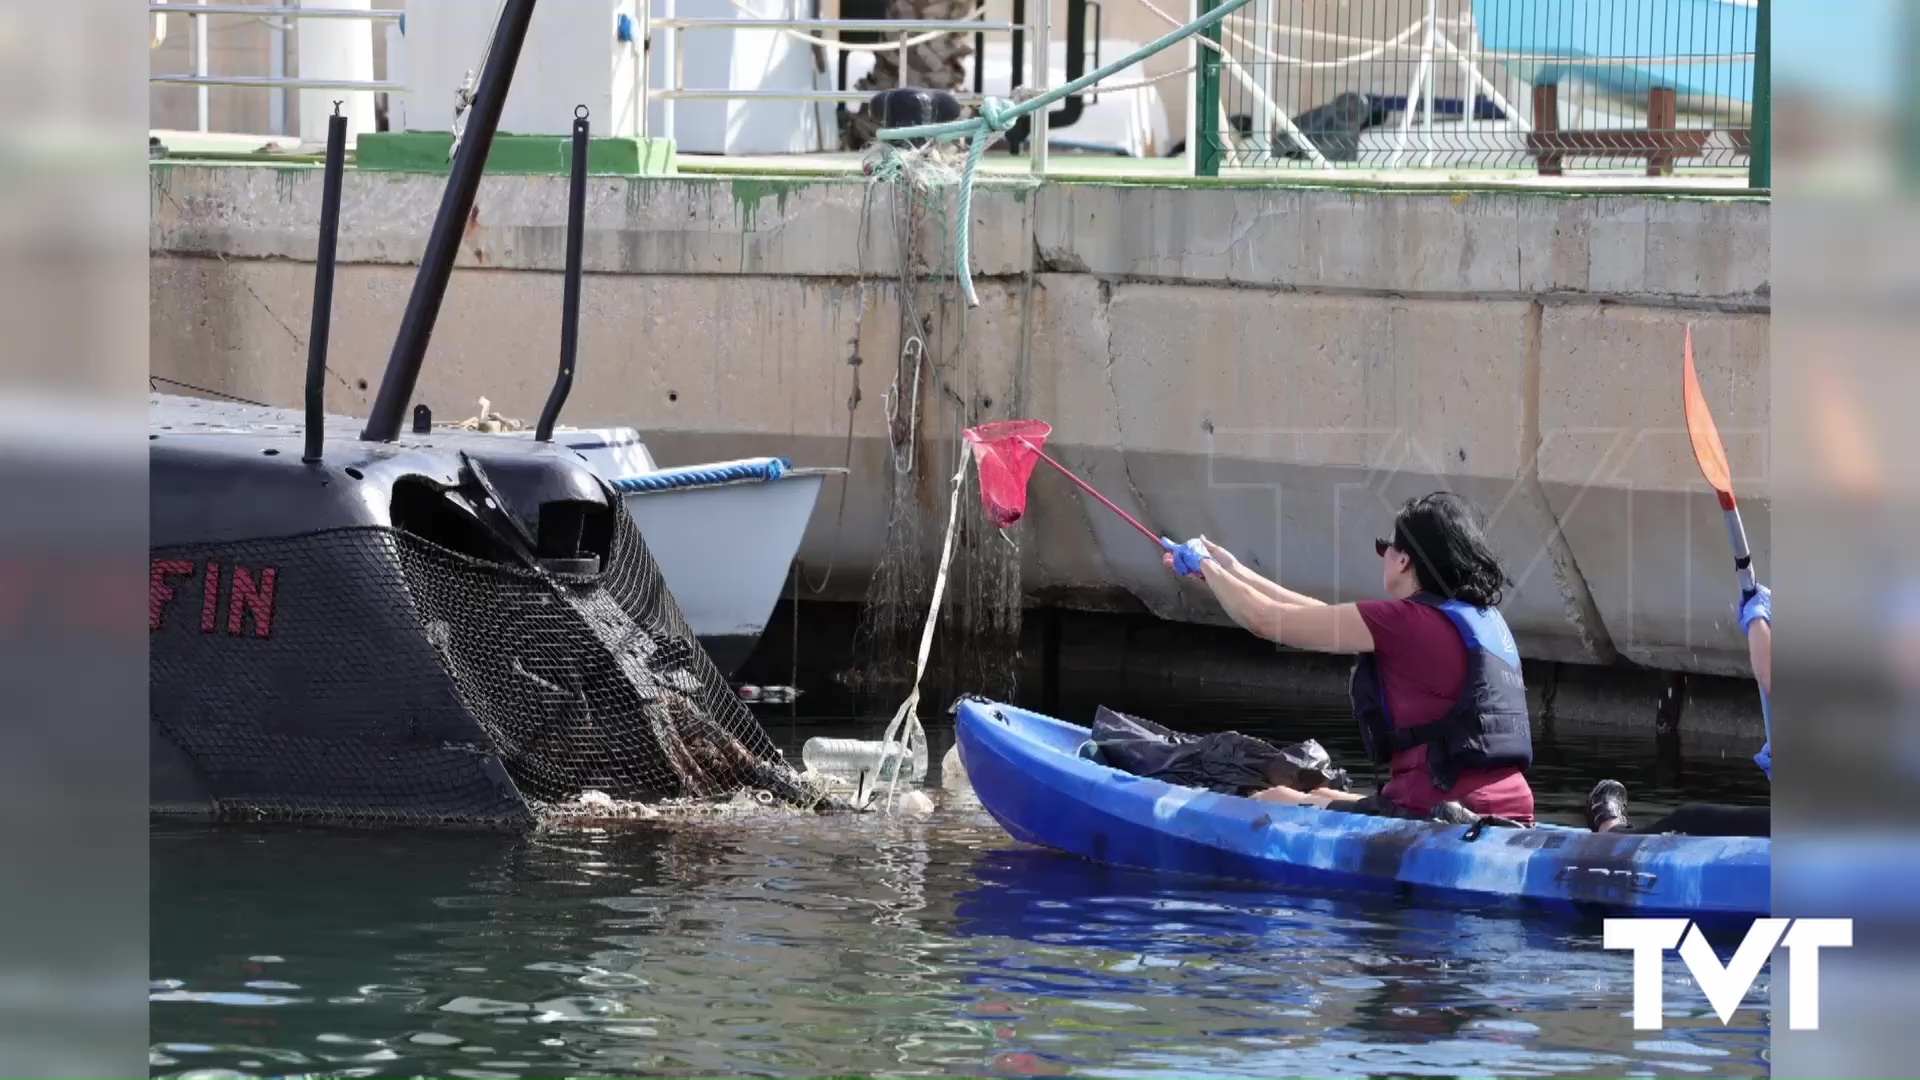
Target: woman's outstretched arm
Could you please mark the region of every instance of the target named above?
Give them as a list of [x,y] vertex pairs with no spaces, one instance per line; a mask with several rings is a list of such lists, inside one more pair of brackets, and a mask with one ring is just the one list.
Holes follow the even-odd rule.
[[[1265,596],[1281,604],[1295,606],[1326,606],[1324,601],[1289,589],[1263,576],[1241,562],[1228,550],[1203,537],[1201,541],[1215,562],[1228,572],[1233,574]],[[1172,567],[1172,554],[1163,555],[1163,564]]]
[[1261,575],[1237,559],[1232,553],[1208,540],[1201,538],[1215,561],[1269,598],[1284,605],[1315,607],[1327,606],[1322,600],[1288,589]]
[[1222,565],[1215,558],[1203,565],[1202,577],[1228,616],[1244,629],[1267,640],[1290,647],[1332,653],[1372,652],[1374,645],[1372,635],[1353,604],[1327,605],[1316,600],[1309,603],[1290,603],[1273,598]]

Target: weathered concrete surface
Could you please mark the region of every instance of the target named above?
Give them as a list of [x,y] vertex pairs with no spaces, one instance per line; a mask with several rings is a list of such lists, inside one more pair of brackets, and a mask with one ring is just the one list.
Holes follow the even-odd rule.
[[1763,308],[1767,305],[1769,216],[1765,204],[1634,197],[1602,197],[1514,192],[1386,193],[1331,189],[1202,189],[1179,192],[1077,184],[1046,189],[1036,237],[1041,260],[1052,269],[1183,281],[1477,299],[1572,294],[1587,298],[1739,309]]
[[[905,215],[907,197],[861,184],[758,179],[675,178],[640,181],[595,176],[588,181],[583,265],[588,273],[834,277],[898,274],[898,244],[890,222],[895,211]],[[317,243],[321,175],[315,167],[200,166],[171,165],[152,170],[152,253],[312,260]],[[456,263],[458,267],[557,271],[564,267],[567,181],[564,176],[483,178]],[[415,174],[347,172],[343,178],[339,262],[411,266],[420,259],[445,179]],[[982,184],[973,202],[975,273],[986,278],[1025,272],[1031,259],[1026,220],[1036,185],[999,180]],[[940,222],[931,221],[923,233],[931,248],[939,245]]]
[[[938,540],[958,426],[1013,415],[1050,419],[1057,456],[1142,519],[1180,537],[1205,532],[1293,586],[1333,600],[1379,594],[1372,542],[1404,498],[1449,486],[1479,501],[1518,584],[1504,607],[1530,657],[1577,662],[1630,661],[1702,672],[1745,673],[1744,649],[1726,608],[1735,591],[1717,510],[1687,452],[1679,403],[1679,343],[1692,323],[1703,383],[1729,445],[1757,558],[1769,566],[1766,492],[1768,215],[1765,203],[1654,197],[988,184],[974,197],[974,267],[982,306],[968,312],[928,282],[909,293],[928,348],[915,430],[929,545]],[[913,363],[901,357],[898,222],[908,201],[855,182],[595,179],[590,186],[580,369],[565,419],[576,424],[633,423],[667,463],[780,452],[805,465],[854,465],[843,521],[830,484],[802,551],[814,581],[836,566],[824,596],[857,600],[885,541],[889,384],[915,385]],[[299,402],[320,177],[316,171],[170,166],[153,171],[152,284],[153,374],[274,405]],[[482,394],[508,415],[536,416],[557,357],[564,178],[496,178],[483,183],[417,394],[445,421],[469,416]],[[363,413],[377,385],[441,189],[433,177],[347,174],[328,408]],[[1218,622],[1217,608],[1170,578],[1143,537],[1042,469],[1018,539],[1026,590],[1046,602]],[[938,219],[914,226],[922,257],[942,271],[950,261]]]

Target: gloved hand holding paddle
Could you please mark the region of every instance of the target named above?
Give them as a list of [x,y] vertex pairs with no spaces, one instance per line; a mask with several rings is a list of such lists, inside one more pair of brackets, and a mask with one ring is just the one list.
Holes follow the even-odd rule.
[[1756,584],[1754,592],[1744,598],[1738,609],[1738,623],[1743,635],[1751,636],[1751,624],[1756,621],[1764,621],[1771,625],[1771,594],[1769,586]]

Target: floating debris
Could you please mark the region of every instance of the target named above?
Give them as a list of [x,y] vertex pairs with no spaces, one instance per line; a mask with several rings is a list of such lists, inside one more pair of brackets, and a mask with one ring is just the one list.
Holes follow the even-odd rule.
[[795,687],[787,686],[761,686],[749,684],[735,686],[735,692],[743,702],[751,704],[793,704],[804,693]]
[[541,818],[550,823],[583,824],[594,823],[657,820],[661,815],[655,805],[644,802],[618,799],[598,790],[587,790],[571,803],[548,804],[541,807]]
[[781,795],[764,787],[748,787],[723,796],[670,798],[656,801],[622,800],[590,788],[571,801],[541,803],[536,806],[543,827],[590,828],[614,824],[729,819],[753,816],[808,816],[854,809],[847,799],[833,791],[838,785],[823,777],[795,774],[784,783]]
[[948,791],[958,791],[971,790],[971,785],[956,742],[942,759],[940,767],[940,787]]
[[898,741],[865,740],[842,738],[815,737],[807,740],[802,749],[802,762],[807,774],[852,780],[864,772],[872,772],[877,781],[891,782],[906,755],[906,769],[902,778],[911,781],[923,780],[927,771],[928,757],[924,741],[910,747],[910,756]]

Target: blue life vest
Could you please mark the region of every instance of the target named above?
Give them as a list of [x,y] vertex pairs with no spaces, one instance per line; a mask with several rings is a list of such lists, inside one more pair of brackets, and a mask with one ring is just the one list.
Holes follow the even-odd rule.
[[1461,770],[1515,767],[1525,769],[1532,764],[1531,728],[1520,658],[1507,624],[1496,609],[1480,609],[1468,604],[1419,593],[1410,598],[1445,614],[1460,634],[1469,654],[1467,676],[1456,704],[1438,721],[1396,731],[1380,686],[1378,663],[1374,653],[1359,654],[1350,679],[1350,698],[1368,756],[1376,764],[1389,764],[1394,754],[1425,743],[1430,774],[1437,789],[1449,791]]

